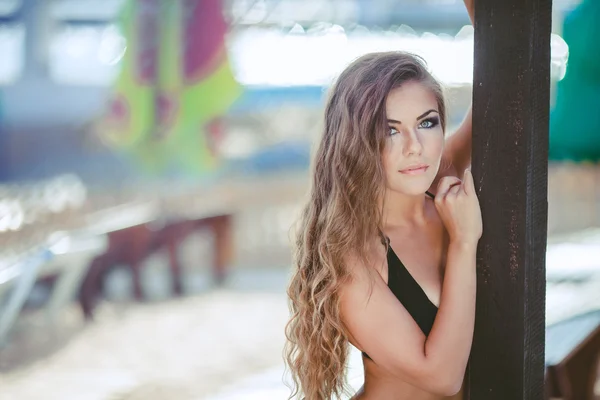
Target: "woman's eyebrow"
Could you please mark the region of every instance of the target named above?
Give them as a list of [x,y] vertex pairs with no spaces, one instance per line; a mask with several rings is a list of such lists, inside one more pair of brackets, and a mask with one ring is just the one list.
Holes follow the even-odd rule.
[[[434,112],[439,114],[438,110],[430,109],[416,118],[418,120],[419,120],[426,117],[427,116],[431,113]],[[401,124],[401,122],[397,120],[393,119],[387,119],[388,124],[389,123],[396,124]]]
[[417,120],[419,120],[425,117],[431,113],[434,112],[439,114],[439,112],[437,110],[431,109],[427,111],[418,117],[417,116]]

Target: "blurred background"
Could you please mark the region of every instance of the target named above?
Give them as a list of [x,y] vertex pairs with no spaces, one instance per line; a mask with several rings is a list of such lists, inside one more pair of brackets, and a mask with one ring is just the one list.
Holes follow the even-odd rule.
[[[175,399],[285,399],[289,392],[282,382],[284,329],[288,314],[285,290],[291,267],[290,230],[306,193],[311,151],[320,130],[324,99],[335,76],[354,58],[371,51],[403,50],[421,54],[448,92],[450,133],[460,124],[471,102],[473,63],[473,29],[461,0],[0,0],[0,399],[96,399],[100,400]],[[555,0],[553,5],[551,142],[550,146],[547,335],[547,397],[571,398],[596,375],[598,349],[579,345],[594,342],[600,322],[600,167],[600,2],[592,0]],[[361,356],[354,351],[348,375],[352,386],[361,386]]]

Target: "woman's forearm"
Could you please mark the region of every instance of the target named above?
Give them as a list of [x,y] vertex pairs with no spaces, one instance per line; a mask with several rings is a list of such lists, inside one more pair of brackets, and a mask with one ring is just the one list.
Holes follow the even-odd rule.
[[448,250],[448,255],[439,309],[432,329],[426,341],[425,348],[426,357],[433,364],[435,372],[440,377],[447,377],[451,385],[461,385],[468,360],[473,337],[475,313],[476,283],[476,243],[451,243]]
[[451,162],[452,167],[458,177],[462,179],[464,170],[471,165],[472,141],[472,109],[470,106],[465,118],[455,133],[448,138],[446,145],[446,156]]
[[474,4],[475,0],[464,0],[465,5],[467,9],[471,22],[474,26]]

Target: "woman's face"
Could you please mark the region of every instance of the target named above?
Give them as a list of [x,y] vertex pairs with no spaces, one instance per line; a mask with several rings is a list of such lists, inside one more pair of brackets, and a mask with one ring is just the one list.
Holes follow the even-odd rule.
[[386,142],[382,157],[387,180],[386,189],[408,195],[416,195],[423,194],[431,185],[438,171],[444,146],[444,134],[440,121],[439,111],[435,95],[423,85],[417,82],[408,82],[399,87],[394,89],[389,93],[386,104],[386,112],[388,127]]

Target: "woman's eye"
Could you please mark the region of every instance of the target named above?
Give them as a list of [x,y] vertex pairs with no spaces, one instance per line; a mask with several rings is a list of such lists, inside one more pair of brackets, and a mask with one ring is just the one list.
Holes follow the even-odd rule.
[[419,126],[421,128],[430,129],[438,125],[439,121],[437,118],[433,118],[429,119],[423,120]]
[[389,130],[388,132],[389,136],[392,136],[399,133],[399,132],[396,128],[390,127],[389,126]]

